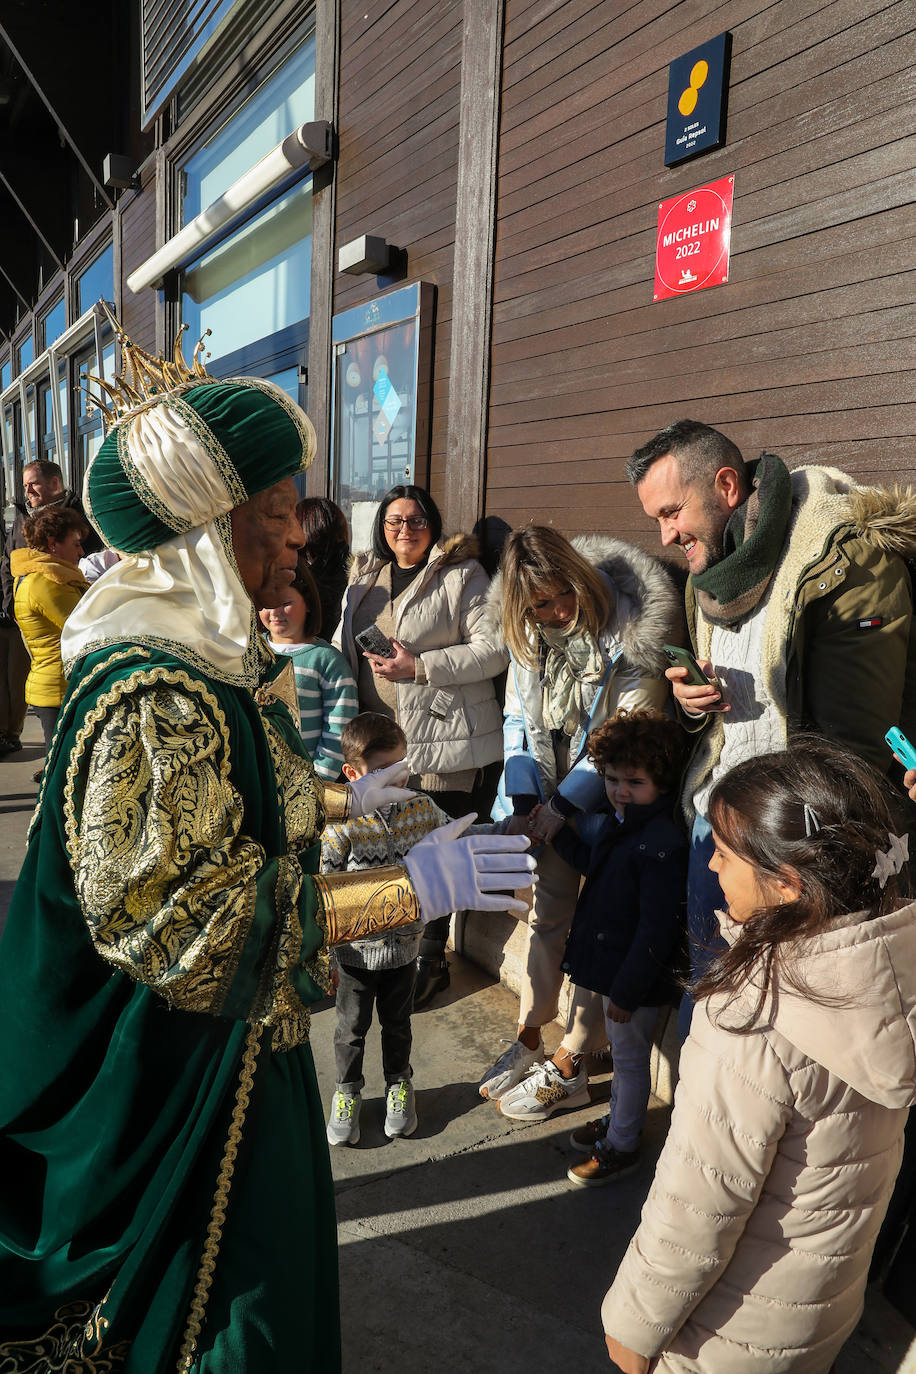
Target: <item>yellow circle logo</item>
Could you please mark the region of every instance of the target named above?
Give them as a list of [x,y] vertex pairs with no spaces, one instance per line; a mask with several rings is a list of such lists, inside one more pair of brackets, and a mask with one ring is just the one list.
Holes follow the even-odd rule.
[[678,102],[678,109],[682,116],[689,116],[696,107],[698,96],[698,91],[706,81],[709,71],[708,63],[701,59],[692,67],[689,85],[682,93]]

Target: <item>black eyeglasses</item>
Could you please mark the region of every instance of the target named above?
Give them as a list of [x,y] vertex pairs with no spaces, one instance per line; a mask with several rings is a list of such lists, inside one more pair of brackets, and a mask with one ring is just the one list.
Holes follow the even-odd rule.
[[427,528],[429,522],[427,518],[422,516],[398,517],[400,516],[388,516],[384,517],[385,528],[395,531],[399,531],[404,524],[412,531],[418,531]]

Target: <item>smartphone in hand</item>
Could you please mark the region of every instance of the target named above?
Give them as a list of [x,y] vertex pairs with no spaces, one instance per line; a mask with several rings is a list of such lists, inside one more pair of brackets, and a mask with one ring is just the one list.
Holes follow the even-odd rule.
[[687,669],[686,683],[695,686],[716,686],[703,671],[694,656],[689,650],[675,646],[664,644],[663,650],[671,666],[678,667],[683,667]]
[[906,770],[916,769],[916,749],[903,732],[897,727],[893,727],[885,734],[885,739],[890,748],[900,760]]
[[355,636],[355,643],[365,652],[383,658],[391,658],[395,656],[395,650],[391,640],[380,631],[376,625],[372,624]]

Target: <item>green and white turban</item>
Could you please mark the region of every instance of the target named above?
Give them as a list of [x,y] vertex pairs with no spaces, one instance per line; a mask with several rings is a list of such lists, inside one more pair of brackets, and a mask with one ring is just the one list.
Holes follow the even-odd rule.
[[90,589],[64,626],[61,648],[67,670],[83,655],[115,643],[142,644],[172,653],[217,679],[254,689],[259,675],[258,619],[240,577],[232,546],[229,512],[262,490],[306,470],[315,452],[315,432],[307,416],[280,388],[269,382],[248,378],[186,382],[158,396],[148,396],[114,423],[85,476],[83,495],[86,513],[105,541],[122,556]]
[[309,467],[315,448],[314,431],[306,416],[277,385],[256,379],[238,378],[194,385],[147,404],[115,425],[109,432],[87,472],[84,485],[84,502],[87,514],[107,544],[123,554],[151,551],[166,541],[224,515],[260,491]]

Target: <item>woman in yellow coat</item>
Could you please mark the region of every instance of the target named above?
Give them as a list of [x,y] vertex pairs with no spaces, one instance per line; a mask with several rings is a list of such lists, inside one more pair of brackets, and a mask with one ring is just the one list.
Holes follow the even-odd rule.
[[88,528],[81,514],[74,509],[63,508],[32,516],[23,527],[28,547],[11,551],[11,571],[14,581],[14,613],[31,659],[31,666],[25,689],[26,700],[38,716],[42,726],[46,750],[50,743],[66,684],[60,648],[62,627],[89,585],[78,566]]

